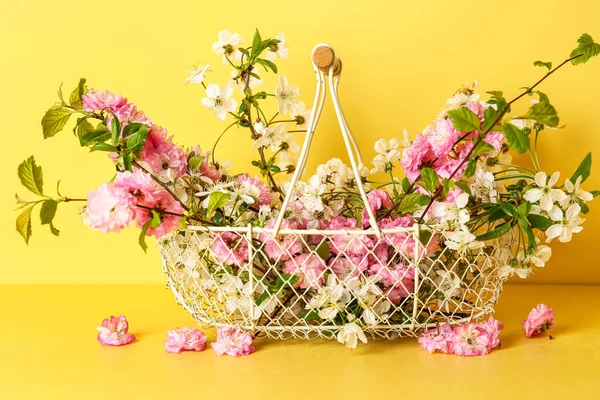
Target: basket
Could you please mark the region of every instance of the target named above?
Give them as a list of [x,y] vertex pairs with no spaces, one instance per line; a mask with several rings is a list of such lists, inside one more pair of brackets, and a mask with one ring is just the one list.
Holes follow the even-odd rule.
[[[188,226],[185,230],[169,234],[158,242],[163,261],[163,269],[177,301],[204,327],[234,325],[252,333],[278,339],[299,338],[333,338],[346,323],[355,322],[370,336],[390,339],[412,336],[443,323],[454,325],[481,319],[493,312],[506,277],[502,272],[502,266],[513,245],[511,238],[486,242],[483,248],[458,252],[449,250],[443,243],[445,239],[440,229],[415,223],[405,226],[387,226],[382,228],[369,204],[358,166],[362,162],[358,148],[343,114],[338,97],[338,88],[342,67],[341,61],[329,46],[320,44],[311,53],[317,80],[315,100],[298,164],[276,222],[273,228]],[[286,224],[284,217],[294,195],[294,187],[303,173],[311,144],[325,100],[327,82],[347,150],[358,194],[362,198],[368,217],[367,230],[344,226],[336,230],[294,229]]]

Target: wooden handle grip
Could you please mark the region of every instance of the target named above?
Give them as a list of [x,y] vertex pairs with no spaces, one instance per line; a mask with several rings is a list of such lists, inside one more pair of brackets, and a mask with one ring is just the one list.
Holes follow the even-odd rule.
[[338,75],[341,71],[341,64],[339,60],[335,55],[335,53],[331,47],[325,45],[321,45],[314,49],[312,57],[314,64],[322,71],[327,75],[331,66],[334,66],[333,76]]

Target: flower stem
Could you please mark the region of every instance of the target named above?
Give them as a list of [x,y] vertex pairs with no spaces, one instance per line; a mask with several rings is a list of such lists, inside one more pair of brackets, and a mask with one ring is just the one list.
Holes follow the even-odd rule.
[[147,170],[135,160],[132,160],[132,164],[146,173],[150,175],[152,179],[166,190],[174,199],[180,203],[182,207],[185,211],[189,211],[189,207],[175,195],[175,193],[163,182],[153,174],[149,171]]

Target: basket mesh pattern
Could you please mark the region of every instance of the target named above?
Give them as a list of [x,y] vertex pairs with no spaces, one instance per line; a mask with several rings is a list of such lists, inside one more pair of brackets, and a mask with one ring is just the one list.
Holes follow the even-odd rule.
[[281,230],[277,237],[272,236],[272,230],[249,227],[245,228],[214,228],[194,227],[162,238],[159,244],[169,285],[178,300],[202,327],[234,325],[251,332],[278,339],[299,338],[334,337],[341,326],[354,318],[367,335],[389,339],[417,335],[422,331],[442,323],[456,324],[478,320],[492,313],[502,289],[503,278],[498,253],[507,248],[488,241],[485,247],[476,250],[454,251],[444,246],[442,233],[423,227],[384,229],[380,238],[370,231]]

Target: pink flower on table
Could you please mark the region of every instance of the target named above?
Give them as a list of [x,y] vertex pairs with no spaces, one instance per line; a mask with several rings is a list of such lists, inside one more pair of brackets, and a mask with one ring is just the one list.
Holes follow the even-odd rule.
[[544,333],[548,334],[549,339],[554,339],[553,338],[548,331],[555,326],[555,312],[545,304],[539,304],[531,310],[526,320],[522,321],[522,326],[525,333],[526,337],[530,337]]
[[107,110],[111,110],[113,111],[122,107],[127,104],[127,99],[122,97],[120,94],[114,94],[108,91],[101,92],[93,89],[90,89],[86,94],[82,96],[83,105],[83,109],[88,112]]
[[153,124],[141,153],[141,161],[150,167],[151,171],[160,177],[162,180],[171,182],[185,174],[187,167],[187,156],[185,152],[172,142],[172,137],[167,137],[167,130]]
[[488,337],[488,351],[490,351],[494,348],[500,346],[499,332],[504,328],[504,324],[491,316],[486,322],[484,322],[477,324],[477,329],[484,335]]
[[430,353],[437,351],[447,354],[451,354],[453,351],[452,341],[454,336],[454,329],[448,324],[444,324],[436,328],[425,332],[418,338],[418,342],[421,347],[422,348]]
[[160,216],[160,225],[155,228],[148,228],[146,235],[158,238],[162,237],[167,233],[179,227],[181,218],[182,208],[181,204],[176,200],[167,192],[161,189],[155,192],[152,199],[146,198],[142,201],[138,202],[135,219],[139,228],[143,227],[145,223],[153,219],[152,209]]
[[[259,240],[264,243],[264,250],[271,259],[278,261],[286,261],[302,250],[302,242],[296,235],[284,235],[282,234],[277,237],[273,237],[272,233],[262,232],[258,236]],[[284,219],[281,226],[281,229],[298,229],[298,223]],[[276,219],[271,219],[265,224],[265,228],[274,228],[276,223]]]
[[324,282],[324,278],[323,274],[325,269],[324,261],[319,257],[313,254],[301,254],[285,262],[283,272],[287,274],[295,275],[301,278],[293,286],[306,289],[311,288],[315,289],[321,287]]
[[167,340],[164,342],[166,351],[172,353],[179,353],[183,351],[203,351],[206,347],[206,337],[200,330],[193,328],[186,327],[179,329],[179,328],[167,331]]
[[217,329],[217,341],[210,344],[218,356],[225,354],[236,357],[248,355],[254,352],[255,348],[252,346],[253,338],[251,334],[243,331],[238,327],[230,326],[223,326]]
[[[391,207],[393,204],[387,192],[379,189],[375,189],[367,194],[368,201],[372,211],[375,213],[379,210],[383,208]],[[362,223],[363,229],[370,225],[369,217],[366,208],[362,211]]]
[[484,355],[489,352],[489,337],[480,331],[477,324],[471,323],[466,324],[454,328],[454,335],[451,342],[453,351],[453,353],[462,356],[475,356]]
[[122,188],[104,183],[101,187],[96,190],[89,192],[87,199],[87,204],[83,221],[88,226],[93,229],[99,230],[104,233],[111,232],[118,232],[122,229],[130,225],[133,220],[135,213],[134,209],[136,202],[136,198],[126,190]]
[[216,235],[215,240],[210,250],[216,259],[225,264],[240,266],[246,261],[248,260],[248,243],[245,237],[231,232],[224,232]]
[[98,335],[97,339],[102,345],[109,346],[120,346],[135,342],[135,335],[128,333],[128,321],[124,315],[120,315],[119,317],[111,316],[103,320],[101,326],[97,327]]
[[244,192],[256,197],[257,201],[250,207],[257,209],[262,205],[267,205],[271,204],[273,196],[271,191],[269,187],[257,177],[252,178],[249,174],[239,175],[236,180],[238,184],[240,184],[244,190]]

